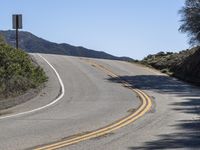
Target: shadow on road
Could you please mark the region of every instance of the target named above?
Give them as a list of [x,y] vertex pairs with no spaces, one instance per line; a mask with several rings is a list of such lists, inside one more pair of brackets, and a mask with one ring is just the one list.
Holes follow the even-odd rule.
[[107,80],[114,82],[119,83],[123,80],[127,81],[130,85],[130,86],[145,90],[148,89],[152,91],[155,91],[162,94],[166,93],[169,94],[173,94],[183,99],[183,101],[170,104],[170,108],[178,112],[183,113],[195,114],[197,117],[190,120],[180,120],[178,117],[176,123],[170,126],[172,128],[176,127],[177,131],[176,133],[166,134],[157,135],[158,140],[144,142],[142,147],[129,147],[128,150],[142,149],[146,150],[159,149],[176,149],[180,148],[191,149],[200,149],[200,88],[189,85],[167,76],[145,75],[140,75],[138,76],[122,76],[118,78],[110,78]]

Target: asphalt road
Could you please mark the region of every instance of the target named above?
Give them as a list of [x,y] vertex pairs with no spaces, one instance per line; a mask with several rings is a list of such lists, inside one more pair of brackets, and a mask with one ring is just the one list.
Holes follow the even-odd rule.
[[[112,76],[108,76],[107,72],[95,66],[93,63],[99,64],[101,66],[116,74],[130,85],[142,90],[148,94],[153,101],[153,105],[150,111],[134,122],[107,135],[84,141],[61,149],[78,150],[97,150],[101,149],[110,150],[159,149],[200,149],[200,92],[199,88],[187,84],[161,74],[156,71],[137,65],[125,62],[117,61],[71,57],[60,55],[54,55],[42,54],[42,56],[48,60],[57,71],[64,85],[64,89],[65,93],[61,99],[52,105],[43,109],[26,114],[15,116],[8,118],[0,119],[0,149],[5,150],[32,149],[45,144],[62,140],[72,135],[85,133],[105,126],[121,118],[130,114],[130,112],[135,110],[141,105],[141,101],[135,93],[129,89],[122,86],[121,80]],[[45,68],[50,80],[47,86],[38,97],[24,104],[8,110],[5,115],[21,113],[39,108],[47,105],[59,97],[60,91],[60,87],[58,79],[51,67],[39,56],[34,54],[40,65]]]

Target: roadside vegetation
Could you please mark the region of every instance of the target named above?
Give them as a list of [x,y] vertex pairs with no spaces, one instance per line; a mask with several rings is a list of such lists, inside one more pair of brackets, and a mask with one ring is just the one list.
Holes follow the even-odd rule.
[[2,36],[0,36],[0,99],[4,99],[10,97],[16,96],[24,93],[30,89],[32,88],[36,88],[41,85],[46,81],[47,81],[47,78],[43,69],[38,66],[34,63],[33,62],[30,56],[22,50],[18,49],[16,49],[6,44]]
[[200,85],[200,47],[196,47],[194,48],[182,51],[178,53],[164,52],[160,52],[156,54],[152,55],[149,55],[143,59],[140,63],[157,69],[164,73],[166,73],[169,75],[174,76],[180,79]]

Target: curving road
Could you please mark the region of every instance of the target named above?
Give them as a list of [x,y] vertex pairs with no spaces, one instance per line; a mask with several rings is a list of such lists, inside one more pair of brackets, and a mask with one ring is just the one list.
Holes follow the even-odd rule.
[[[35,58],[38,62],[45,70],[50,78],[46,88],[35,99],[11,109],[6,112],[5,115],[17,114],[46,106],[45,108],[37,111],[8,118],[0,118],[0,149],[7,150],[36,149],[52,143],[66,140],[72,135],[79,136],[108,125],[132,113],[136,112],[142,103],[137,94],[130,89],[131,86],[139,89],[148,94],[153,102],[151,109],[139,119],[132,123],[122,128],[113,131],[108,134],[88,140],[83,141],[67,147],[63,147],[60,149],[79,150],[97,150],[102,149],[109,150],[156,149],[200,149],[200,125],[199,121],[200,97],[200,89],[161,74],[153,70],[137,65],[119,61],[92,59],[54,55],[42,54],[42,56],[48,60],[57,71],[64,85],[64,93],[63,97],[54,103],[54,100],[58,98],[62,91],[57,76],[50,66],[38,55],[34,54]],[[129,88],[124,87],[125,82]],[[47,105],[53,102],[52,106]]]

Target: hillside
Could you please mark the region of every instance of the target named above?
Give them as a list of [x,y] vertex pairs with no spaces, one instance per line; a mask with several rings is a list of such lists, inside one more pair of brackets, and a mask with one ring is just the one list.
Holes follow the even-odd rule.
[[39,86],[47,80],[47,78],[42,68],[41,68],[34,63],[33,63],[31,58],[28,54],[23,51],[19,49],[16,49],[4,43],[4,42],[1,37],[0,40],[0,101],[3,99],[20,95],[24,93],[28,90],[33,88],[37,88]]
[[[61,44],[53,43],[38,37],[32,34],[32,33],[21,31],[19,34],[20,38],[19,45],[20,48],[32,53],[41,53],[56,54],[73,56],[86,57],[94,58],[109,59],[117,60],[132,61],[132,59],[127,57],[118,57],[105,53],[106,52],[92,50],[79,46],[78,47],[63,43]],[[10,30],[6,31],[0,31],[1,34],[4,35],[5,39],[7,43],[13,46],[15,45],[15,32]]]
[[200,47],[196,47],[194,48],[182,51],[178,53],[174,53],[168,52],[169,53],[160,52],[156,54],[145,57],[141,62],[143,64],[153,67],[162,71],[163,72],[181,79],[186,81],[195,83],[196,84],[200,85]]

